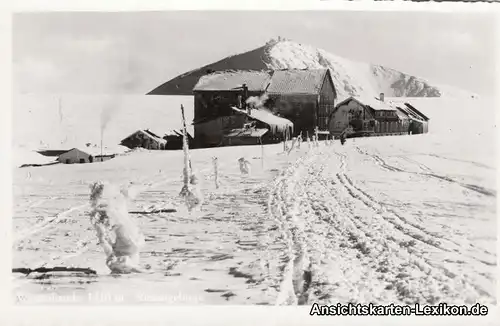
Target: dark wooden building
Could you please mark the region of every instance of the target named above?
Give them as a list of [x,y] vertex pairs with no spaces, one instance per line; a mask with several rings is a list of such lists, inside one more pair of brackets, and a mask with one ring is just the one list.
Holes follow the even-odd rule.
[[274,71],[266,93],[269,94],[270,104],[274,112],[294,123],[295,130],[295,134],[308,131],[311,135],[316,126],[321,130],[328,130],[328,119],[330,114],[334,109],[337,95],[329,69],[320,69],[318,70],[282,70]]
[[51,157],[58,157],[62,154],[65,153],[70,150],[69,147],[68,149],[52,150],[44,150],[36,151],[40,154],[44,156]]
[[[178,150],[183,148],[183,139],[184,137],[182,131],[178,130],[172,130],[164,135],[163,139],[166,141],[165,148],[167,150]],[[192,148],[194,141],[193,137],[188,133],[187,134],[188,144],[189,148]]]
[[340,102],[330,116],[329,130],[332,135],[337,137],[348,127],[352,128],[351,137],[362,136],[366,136],[412,134],[426,133],[428,130],[428,118],[417,110],[410,104],[406,102],[385,101],[383,94],[378,98],[358,98],[350,97]]
[[146,149],[150,149],[155,150],[165,149],[166,140],[165,140],[159,136],[147,129],[143,130],[138,130],[125,138],[121,141],[120,145],[127,147],[130,149],[141,147]]
[[[336,93],[329,69],[313,70],[238,71],[222,71],[210,73],[200,78],[193,91],[195,97],[194,116],[194,138],[198,146],[216,146],[221,144],[225,134],[233,130],[242,128],[252,116],[252,110],[267,112],[271,114],[256,120],[259,128],[268,128],[270,133],[265,136],[274,139],[277,134],[289,129],[289,122],[293,122],[293,127],[290,131],[290,136],[308,132],[312,134],[316,126],[321,130],[328,130],[328,117],[335,107]],[[235,112],[234,108],[249,111],[247,116]],[[272,116],[284,119],[279,121]]]
[[408,117],[409,121],[408,129],[408,133],[415,134],[419,134],[428,133],[429,129],[428,130],[430,118],[428,117],[410,103],[408,102],[395,100],[390,102],[395,106]]
[[264,71],[225,71],[210,73],[200,78],[193,90],[194,94],[194,138],[197,147],[214,146],[221,145],[225,134],[233,129],[242,128],[246,122],[245,115],[235,114],[232,107],[245,108],[246,104],[243,98],[256,97],[262,95],[269,82],[270,74]]
[[417,134],[428,133],[429,129],[429,124],[430,118],[425,115],[411,104],[406,101],[401,107],[410,117],[411,115],[410,121],[410,125],[409,130],[411,134]]
[[329,126],[330,134],[337,137],[349,127],[351,127],[353,132],[349,136],[369,136],[382,133],[389,129],[389,124],[398,120],[396,109],[385,103],[380,103],[374,99],[365,99],[350,97],[337,104],[335,109],[331,114],[329,121]]

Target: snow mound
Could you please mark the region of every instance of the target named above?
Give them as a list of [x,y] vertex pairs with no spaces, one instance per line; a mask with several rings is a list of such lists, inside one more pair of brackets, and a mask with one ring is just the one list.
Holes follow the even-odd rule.
[[20,167],[24,165],[41,165],[50,164],[55,162],[55,157],[47,157],[40,154],[35,151],[20,147],[16,147],[12,149],[12,167],[15,168]]

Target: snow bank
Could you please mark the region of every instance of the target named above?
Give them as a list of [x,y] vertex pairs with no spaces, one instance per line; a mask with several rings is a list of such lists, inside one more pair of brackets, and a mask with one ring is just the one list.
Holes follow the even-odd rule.
[[40,154],[34,151],[23,148],[17,147],[12,149],[12,167],[15,168],[20,167],[23,165],[40,165],[49,164],[55,162],[55,157],[47,157]]

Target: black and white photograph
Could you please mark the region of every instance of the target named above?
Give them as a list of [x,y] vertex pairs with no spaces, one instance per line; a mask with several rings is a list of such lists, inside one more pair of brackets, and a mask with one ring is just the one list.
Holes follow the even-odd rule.
[[116,306],[243,305],[329,307],[352,305],[497,305],[497,139],[496,112],[497,18],[494,12],[329,10],[322,11],[236,10],[161,11],[55,11],[17,12],[12,15],[12,245],[12,303],[17,306]]

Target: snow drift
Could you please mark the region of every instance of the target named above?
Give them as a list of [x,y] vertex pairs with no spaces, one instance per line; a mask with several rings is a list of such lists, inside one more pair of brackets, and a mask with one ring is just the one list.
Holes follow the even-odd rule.
[[13,156],[12,162],[12,167],[16,168],[20,167],[24,165],[44,165],[54,163],[56,161],[54,157],[47,157],[40,154],[34,151],[20,147],[15,147],[12,152]]

